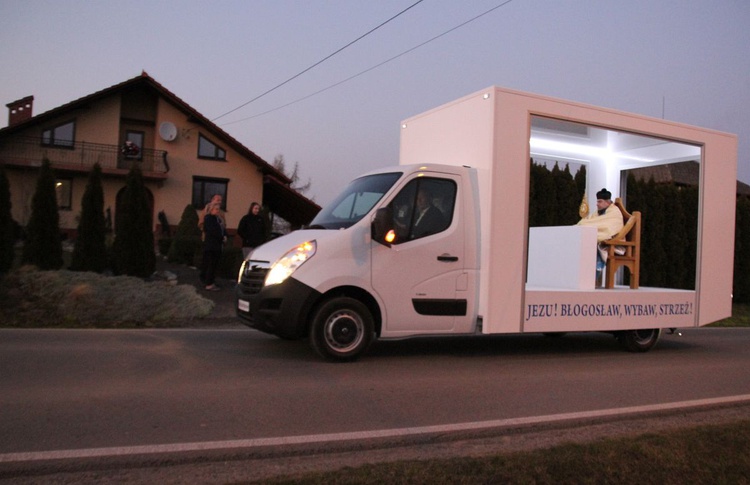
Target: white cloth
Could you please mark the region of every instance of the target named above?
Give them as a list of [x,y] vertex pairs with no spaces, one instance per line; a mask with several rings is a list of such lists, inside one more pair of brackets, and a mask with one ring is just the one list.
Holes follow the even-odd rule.
[[604,213],[600,215],[598,211],[579,221],[577,225],[592,227],[597,227],[597,242],[606,241],[616,235],[624,226],[622,214],[616,205],[611,204],[606,208]]

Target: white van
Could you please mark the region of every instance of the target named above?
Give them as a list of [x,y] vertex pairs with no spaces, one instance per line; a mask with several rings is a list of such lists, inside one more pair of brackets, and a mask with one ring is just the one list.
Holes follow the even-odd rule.
[[[703,326],[731,315],[737,139],[734,135],[500,88],[491,87],[402,122],[400,165],[373,171],[358,178],[316,216],[309,227],[268,242],[250,253],[238,276],[237,314],[247,326],[288,339],[307,337],[320,356],[333,360],[353,360],[362,354],[374,338],[393,339],[417,336],[527,333],[610,332],[630,351],[645,351],[654,346],[662,329]],[[694,160],[700,165],[698,235],[695,290],[616,285],[611,289],[598,288],[596,278],[596,229],[580,226],[528,228],[530,160],[586,166],[588,205],[595,207],[595,194],[599,187],[609,187],[614,196],[628,201],[624,170]],[[419,217],[426,202],[431,209]]]

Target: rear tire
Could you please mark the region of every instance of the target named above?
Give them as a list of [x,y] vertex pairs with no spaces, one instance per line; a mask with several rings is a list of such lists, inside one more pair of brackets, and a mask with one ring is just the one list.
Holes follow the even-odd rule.
[[639,330],[630,330],[618,332],[615,336],[622,347],[629,352],[646,352],[655,346],[659,339],[661,334],[661,329],[641,329]]
[[358,300],[348,297],[336,297],[322,304],[315,313],[310,329],[310,342],[314,350],[322,357],[328,360],[344,362],[356,360],[365,352],[374,338],[374,325],[373,318],[368,308]]
[[543,336],[550,338],[561,338],[567,335],[567,332],[546,332],[542,334],[545,335]]

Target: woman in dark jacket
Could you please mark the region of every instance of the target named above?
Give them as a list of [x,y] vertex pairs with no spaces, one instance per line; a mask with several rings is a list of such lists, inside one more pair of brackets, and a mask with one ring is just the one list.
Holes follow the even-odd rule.
[[203,227],[204,232],[203,253],[203,258],[201,268],[200,277],[205,286],[205,289],[211,291],[217,291],[221,288],[215,284],[215,273],[219,263],[223,246],[226,239],[225,231],[219,215],[220,213],[220,204],[215,203],[210,205],[209,212],[205,215]]
[[237,231],[237,234],[242,238],[243,256],[246,259],[251,250],[265,242],[266,230],[266,226],[265,221],[260,214],[260,205],[254,201],[250,207],[247,214],[241,218]]

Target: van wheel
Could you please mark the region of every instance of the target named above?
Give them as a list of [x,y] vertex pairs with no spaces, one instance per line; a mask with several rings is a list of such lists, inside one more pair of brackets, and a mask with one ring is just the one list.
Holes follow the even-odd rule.
[[561,338],[567,335],[567,332],[546,332],[542,334],[545,335],[543,336],[550,338]]
[[345,297],[336,297],[326,302],[317,309],[310,328],[310,342],[314,350],[325,359],[337,361],[351,361],[356,359],[364,353],[374,338],[374,325],[372,315],[366,306],[356,299]]
[[622,347],[626,350],[632,352],[646,352],[655,346],[659,339],[661,334],[661,329],[642,329],[638,330],[631,330],[618,332],[615,336]]

